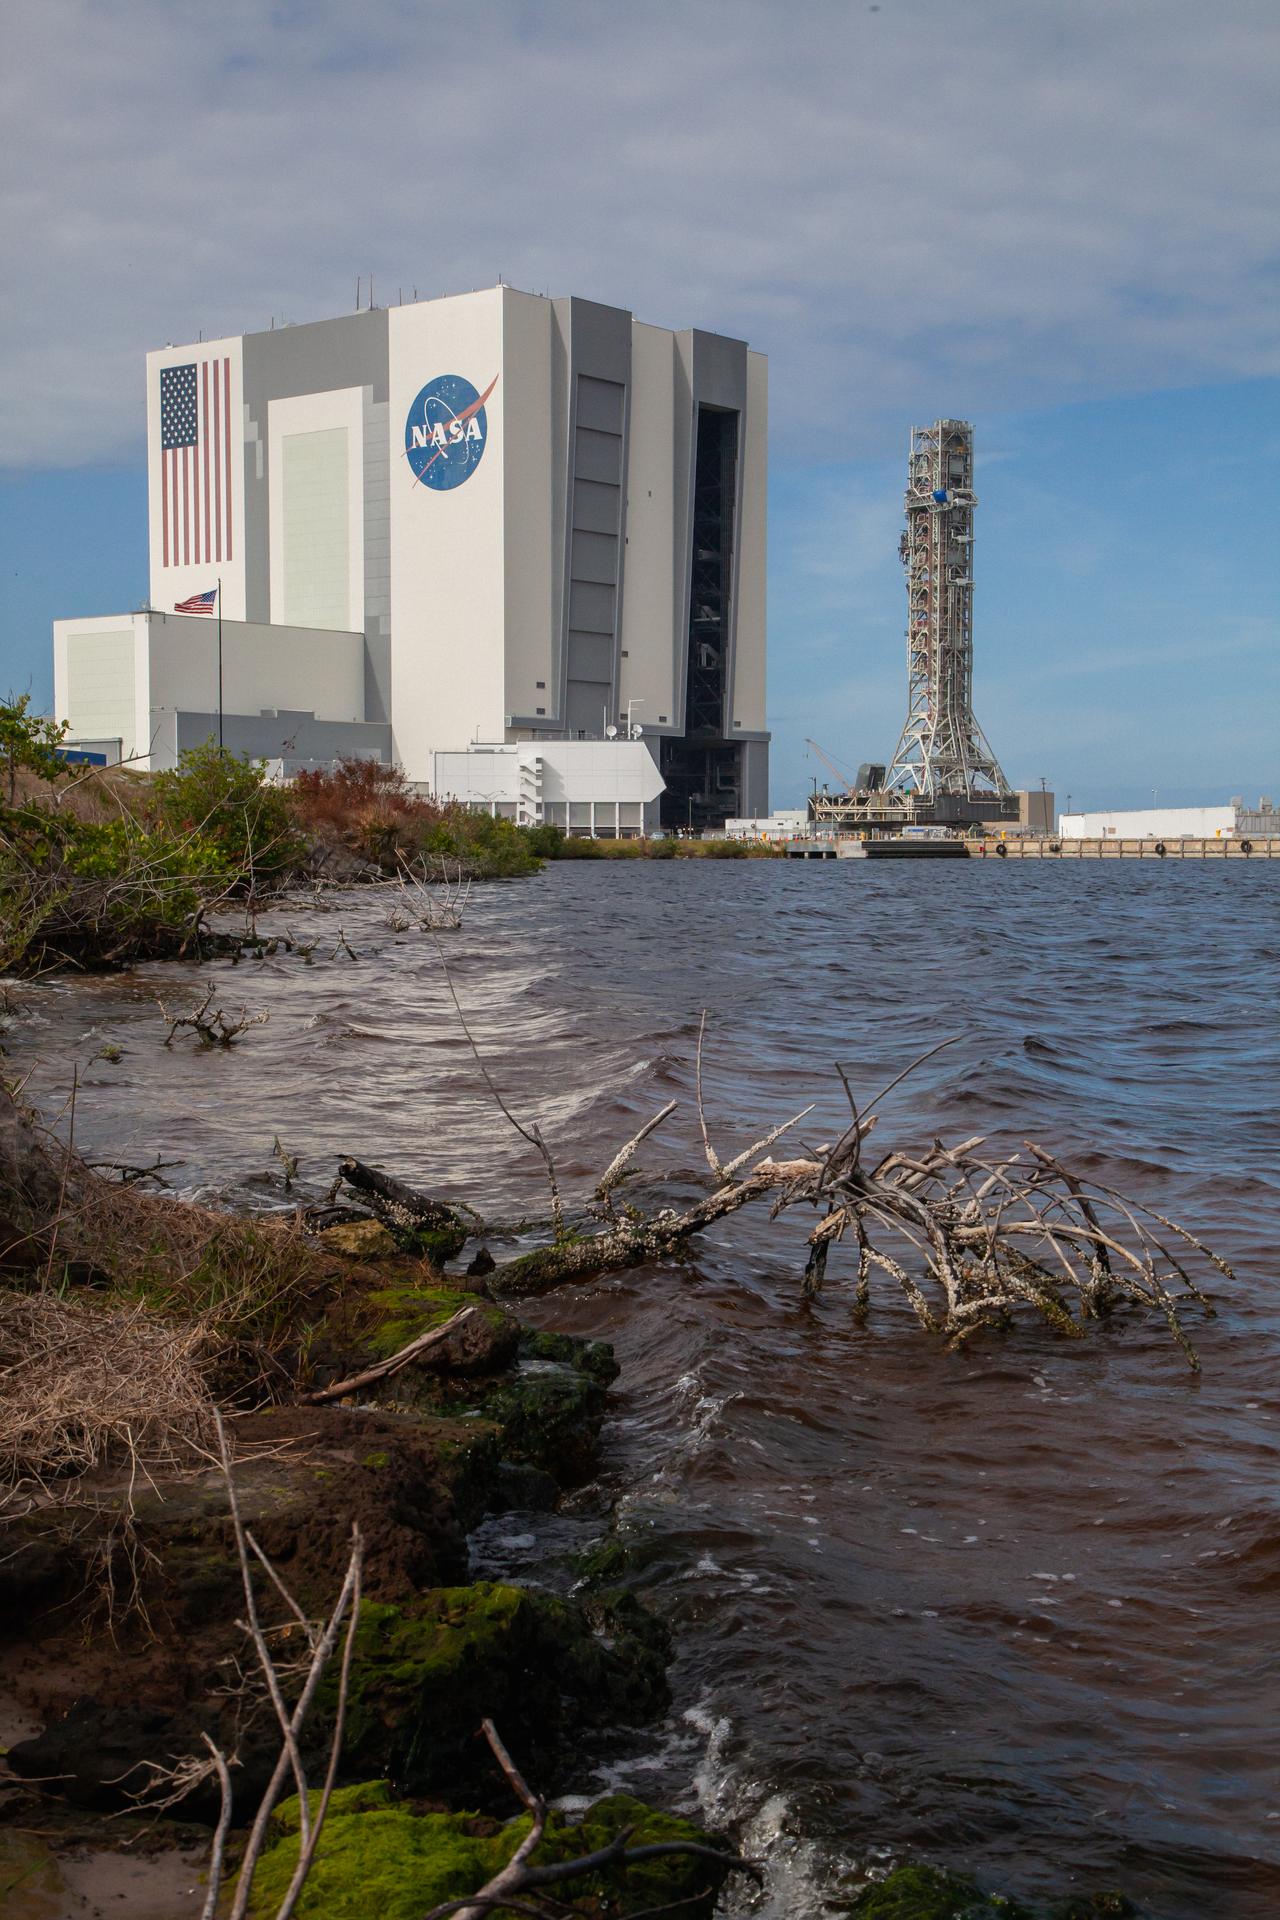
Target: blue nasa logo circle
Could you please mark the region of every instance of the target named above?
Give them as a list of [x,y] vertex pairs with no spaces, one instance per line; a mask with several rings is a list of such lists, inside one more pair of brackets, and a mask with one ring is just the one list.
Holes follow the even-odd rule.
[[449,490],[463,484],[478,467],[487,443],[488,428],[485,404],[497,383],[496,376],[482,394],[466,377],[447,373],[425,384],[409,409],[405,429],[405,455],[415,481],[435,491]]

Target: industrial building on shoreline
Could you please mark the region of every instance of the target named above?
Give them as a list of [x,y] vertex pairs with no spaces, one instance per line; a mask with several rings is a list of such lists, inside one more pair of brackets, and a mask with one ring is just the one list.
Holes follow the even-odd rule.
[[768,810],[768,734],[765,728],[767,361],[743,342],[693,329],[674,333],[590,300],[533,296],[504,286],[150,353],[147,359],[150,605],[132,614],[55,622],[55,717],[68,723],[70,744],[156,768],[216,732],[230,749],[276,763],[283,774],[353,753],[399,763],[412,781],[522,820],[599,821],[594,830],[711,826]]

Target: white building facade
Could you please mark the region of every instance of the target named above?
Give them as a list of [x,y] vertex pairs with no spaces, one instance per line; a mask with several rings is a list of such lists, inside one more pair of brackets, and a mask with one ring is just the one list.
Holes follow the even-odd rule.
[[768,735],[765,729],[767,364],[743,342],[697,331],[671,332],[586,300],[545,298],[498,288],[152,353],[147,362],[151,608],[166,612],[220,582],[223,614],[263,656],[271,686],[266,706],[313,711],[310,663],[272,638],[280,630],[361,636],[363,695],[354,723],[389,728],[389,753],[415,782],[433,779],[436,757],[475,742],[591,741],[641,727],[666,790],[659,810],[667,824],[698,827],[767,811]]
[[434,755],[433,788],[437,796],[529,826],[550,824],[574,835],[600,838],[637,837],[656,828],[663,782],[650,748],[640,740],[553,740],[542,738],[515,743],[473,746],[462,752],[441,752]]
[[1121,811],[1063,814],[1059,821],[1059,833],[1063,839],[1141,839],[1164,840],[1184,838],[1208,839],[1233,836],[1236,832],[1239,801],[1225,806],[1162,808]]

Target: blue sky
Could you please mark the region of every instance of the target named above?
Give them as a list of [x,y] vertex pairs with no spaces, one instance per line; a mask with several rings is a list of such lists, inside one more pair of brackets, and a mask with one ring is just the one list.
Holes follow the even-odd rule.
[[800,800],[818,766],[803,746],[810,734],[846,764],[891,751],[906,704],[898,536],[908,428],[946,413],[976,422],[978,498],[975,705],[1008,776],[1094,805],[1280,792],[1280,548],[1269,498],[1280,451],[1280,342],[1274,181],[1280,176],[1280,9],[1270,0],[883,0],[879,6],[812,0],[652,0],[628,10],[589,0],[370,0],[363,6],[235,0],[7,0],[0,96],[10,162],[0,180],[0,235],[13,268],[0,295],[0,683],[50,698],[49,625],[55,615],[119,610],[145,598],[142,356],[152,345],[348,310],[358,272],[374,274],[377,298],[508,282],[630,305],[643,318],[743,335],[771,356],[770,700],[777,804]]

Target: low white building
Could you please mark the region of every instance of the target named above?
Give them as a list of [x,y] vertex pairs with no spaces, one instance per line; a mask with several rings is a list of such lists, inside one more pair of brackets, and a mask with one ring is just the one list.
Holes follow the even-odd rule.
[[1207,839],[1230,837],[1236,832],[1238,802],[1223,806],[1141,809],[1141,810],[1063,814],[1059,821],[1059,835],[1065,839],[1141,839],[1164,840],[1187,838]]
[[726,819],[724,830],[726,837],[733,839],[778,842],[807,836],[809,830],[808,809],[780,810],[767,817]]
[[567,834],[591,837],[637,837],[658,825],[658,802],[665,786],[649,746],[641,740],[541,740],[473,745],[462,751],[437,751],[433,757],[433,792],[438,799],[451,799],[527,826],[546,824],[562,827]]

